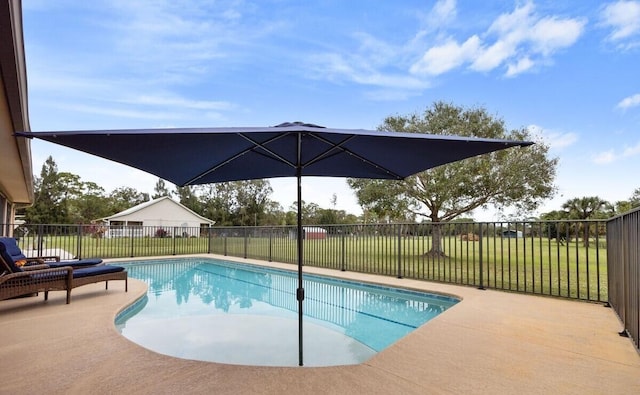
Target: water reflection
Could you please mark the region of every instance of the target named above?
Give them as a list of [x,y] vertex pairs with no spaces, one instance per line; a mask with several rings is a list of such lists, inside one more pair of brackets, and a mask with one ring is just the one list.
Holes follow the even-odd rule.
[[169,292],[174,292],[177,306],[189,302],[189,297],[198,297],[203,304],[213,306],[227,313],[233,305],[243,309],[251,308],[254,300],[265,300],[271,284],[271,278],[270,274],[243,270],[226,266],[215,266],[197,261],[171,261],[171,263],[145,264],[133,265],[128,268],[129,275],[146,282],[149,286],[149,293],[156,296]]
[[[139,316],[168,317],[221,314],[249,314],[263,316],[295,318],[298,309],[295,294],[297,279],[295,273],[254,269],[239,265],[211,264],[209,260],[181,260],[159,263],[130,265],[128,269],[130,276],[145,281],[149,286],[149,303]],[[305,292],[304,313],[312,322],[351,337],[376,351],[380,351],[456,303],[454,299],[431,296],[415,292],[404,292],[376,287],[370,287],[342,281],[335,281],[307,275],[304,282]]]

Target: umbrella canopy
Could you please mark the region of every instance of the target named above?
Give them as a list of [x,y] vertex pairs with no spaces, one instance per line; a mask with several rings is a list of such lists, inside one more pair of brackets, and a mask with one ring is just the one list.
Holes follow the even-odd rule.
[[169,181],[179,186],[276,177],[296,177],[298,182],[298,287],[297,292],[299,324],[299,365],[303,365],[302,326],[304,291],[302,283],[302,269],[301,176],[325,176],[400,180],[413,174],[444,164],[511,147],[531,145],[532,142],[412,133],[389,132],[355,129],[334,129],[296,122],[270,127],[252,127],[102,130],[16,133],[24,137],[33,137],[76,149],[137,168]]

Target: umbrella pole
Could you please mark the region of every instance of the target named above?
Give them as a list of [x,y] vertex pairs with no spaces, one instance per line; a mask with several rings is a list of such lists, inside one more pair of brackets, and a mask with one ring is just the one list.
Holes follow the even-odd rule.
[[302,202],[301,169],[300,160],[301,138],[299,135],[298,140],[298,157],[297,180],[297,236],[298,258],[298,286],[296,294],[298,305],[298,335],[299,357],[299,366],[303,366],[303,306],[304,294],[302,270],[303,258],[303,239],[302,216]]

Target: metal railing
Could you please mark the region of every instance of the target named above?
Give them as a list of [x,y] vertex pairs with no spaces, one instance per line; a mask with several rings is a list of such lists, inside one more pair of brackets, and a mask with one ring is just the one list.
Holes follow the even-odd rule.
[[621,335],[629,336],[633,341],[638,351],[640,351],[640,228],[640,208],[611,219],[607,222],[608,258],[608,273],[609,303],[620,319],[624,327]]
[[[608,259],[607,252],[607,221],[586,220],[581,221],[508,222],[338,225],[304,227],[303,257],[305,265],[345,271],[360,272],[449,283],[606,303],[609,299]],[[13,231],[25,253],[32,256],[60,255],[64,258],[87,258],[91,257],[114,258],[208,253],[296,264],[297,260],[296,226],[183,228],[179,227],[144,227],[140,226],[104,228],[93,225],[21,225]]]

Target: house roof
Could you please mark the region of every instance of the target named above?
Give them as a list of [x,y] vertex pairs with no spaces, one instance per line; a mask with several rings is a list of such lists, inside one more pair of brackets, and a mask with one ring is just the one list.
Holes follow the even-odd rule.
[[112,220],[124,217],[159,203],[166,200],[180,207],[186,211],[199,218],[203,222],[213,225],[215,222],[196,213],[180,203],[172,199],[168,196],[164,196],[159,198],[139,204],[111,216],[102,218],[102,220]]

